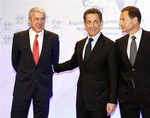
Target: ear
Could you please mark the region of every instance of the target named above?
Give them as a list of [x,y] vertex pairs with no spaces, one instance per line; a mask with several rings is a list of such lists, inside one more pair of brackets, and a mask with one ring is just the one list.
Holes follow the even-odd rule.
[[133,20],[134,23],[138,23],[138,18],[136,17],[134,17]]
[[102,19],[101,24],[101,26],[103,26],[103,22],[104,23]]
[[84,27],[86,30],[86,23],[84,21]]
[[103,27],[103,23],[105,22],[101,21],[100,24],[101,30]]

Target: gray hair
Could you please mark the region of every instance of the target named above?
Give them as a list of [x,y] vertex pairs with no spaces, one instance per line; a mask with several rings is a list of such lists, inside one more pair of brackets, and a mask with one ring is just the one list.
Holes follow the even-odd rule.
[[39,7],[35,7],[33,8],[29,11],[29,13],[28,18],[31,19],[33,15],[33,13],[37,12],[42,13],[43,13],[46,18],[46,13],[44,9]]

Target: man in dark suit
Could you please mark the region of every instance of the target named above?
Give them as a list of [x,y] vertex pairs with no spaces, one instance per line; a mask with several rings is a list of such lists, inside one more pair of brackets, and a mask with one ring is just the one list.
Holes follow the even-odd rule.
[[[80,73],[78,82],[77,87],[77,100],[76,104],[77,110],[77,118],[109,118],[111,113],[113,112],[116,106],[117,100],[116,96],[117,90],[117,71],[116,58],[114,48],[114,42],[103,35],[100,31],[103,25],[102,16],[101,12],[97,9],[95,8],[91,8],[93,9],[88,9],[84,14],[84,24],[88,34],[88,36],[82,40],[81,40],[77,42],[75,47],[75,51],[71,59],[70,60],[55,66],[54,67],[54,71],[59,72],[74,69],[74,68],[79,67]],[[93,39],[91,46],[92,50],[89,56],[89,58],[85,59],[84,55],[86,55],[86,48],[89,43],[88,43],[91,38]]]
[[[141,16],[139,9],[133,6],[129,6],[122,9],[120,17],[120,21],[119,25],[121,26],[123,32],[129,33],[127,34],[116,41],[116,45],[117,49],[120,69],[119,90],[118,95],[120,108],[121,116],[123,118],[140,118],[140,111],[141,113],[143,118],[150,118],[150,32],[148,32],[140,28]],[[135,47],[135,51],[133,50]]]
[[[33,103],[34,118],[46,118],[48,117],[49,107],[49,101],[52,95],[52,84],[53,70],[52,65],[58,64],[59,52],[59,40],[58,35],[49,31],[46,31],[44,28],[46,18],[46,14],[44,10],[44,9],[36,7],[30,10],[29,15],[28,22],[29,20],[30,29],[16,33],[15,33],[13,38],[12,53],[12,64],[16,72],[16,77],[13,95],[13,100],[11,114],[11,118],[27,118],[29,107],[32,99]],[[36,45],[34,45],[34,41],[36,33],[37,34],[39,35],[36,37]],[[35,57],[34,55],[35,49],[36,47],[38,52],[37,53]]]

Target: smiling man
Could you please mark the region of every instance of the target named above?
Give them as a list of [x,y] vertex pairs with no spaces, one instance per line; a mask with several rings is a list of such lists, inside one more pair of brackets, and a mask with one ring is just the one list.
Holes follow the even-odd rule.
[[48,117],[49,107],[49,100],[52,95],[52,83],[53,71],[52,66],[56,64],[58,64],[59,52],[59,39],[57,34],[51,32],[44,29],[45,24],[46,16],[45,10],[43,8],[35,7],[30,10],[29,13],[28,21],[30,28],[27,30],[15,33],[13,38],[12,53],[12,64],[16,72],[16,77],[14,90],[13,95],[13,100],[11,114],[11,118],[27,118],[30,104],[32,99],[33,103],[34,118],[46,118]]
[[84,17],[83,15],[85,30],[86,28],[88,34],[87,37],[77,42],[75,48],[74,54],[70,60],[60,64],[59,64],[53,67],[56,72],[60,72],[73,69],[77,67],[79,67],[80,74],[77,86],[77,100],[76,104],[77,110],[77,118],[109,118],[111,113],[113,112],[116,106],[117,100],[116,96],[117,88],[117,70],[116,57],[114,47],[114,42],[103,35],[100,31],[103,25],[102,15],[100,11],[99,10],[95,8],[91,8],[84,12]]

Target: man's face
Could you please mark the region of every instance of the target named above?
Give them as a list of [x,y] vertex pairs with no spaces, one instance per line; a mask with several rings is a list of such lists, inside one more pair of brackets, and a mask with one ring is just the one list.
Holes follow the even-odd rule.
[[101,22],[98,15],[99,14],[93,13],[95,14],[90,13],[92,14],[87,14],[86,17],[86,21],[85,19],[84,25],[90,37],[91,35],[91,37],[94,36],[99,33],[101,28],[103,24],[102,20]]
[[45,24],[45,17],[43,13],[39,12],[34,12],[33,14],[32,12],[32,17],[28,19],[30,27],[33,28],[31,29],[37,33],[41,32],[44,28]]
[[120,19],[120,23],[119,24],[122,30],[122,32],[130,33],[134,30],[135,26],[135,22],[134,18],[131,19],[128,15],[128,11],[123,11],[122,13],[121,11]]

